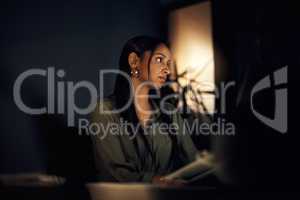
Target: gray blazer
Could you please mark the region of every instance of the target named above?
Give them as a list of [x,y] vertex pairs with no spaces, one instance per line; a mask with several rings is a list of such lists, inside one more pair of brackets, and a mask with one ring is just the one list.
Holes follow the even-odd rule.
[[[97,129],[92,136],[96,167],[99,174],[99,181],[130,182],[150,182],[154,176],[167,174],[184,165],[194,160],[196,155],[197,151],[186,129],[183,120],[178,112],[170,114],[172,121],[172,128],[170,125],[168,130],[172,129],[172,133],[176,138],[176,144],[173,141],[170,136],[166,131],[166,126],[163,127],[162,122],[160,117],[161,111],[153,115],[151,124],[143,134],[137,131],[135,135],[128,134],[128,127],[135,131],[136,129],[128,124],[122,119],[118,113],[113,114],[109,113],[99,112],[100,106],[105,111],[111,111],[115,108],[113,99],[106,99],[98,102],[96,109],[92,115],[92,121]],[[172,145],[176,145],[178,150],[175,156],[172,152]],[[174,109],[173,105],[166,103],[167,109]],[[180,163],[181,166],[175,165],[175,163]]]

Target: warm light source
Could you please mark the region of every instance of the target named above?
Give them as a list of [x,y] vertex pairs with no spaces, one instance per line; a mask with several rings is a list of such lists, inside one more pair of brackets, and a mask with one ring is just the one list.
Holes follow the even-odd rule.
[[[195,90],[206,91],[210,91],[214,90],[214,70],[213,49],[212,34],[211,11],[211,3],[208,1],[202,3],[194,4],[190,6],[174,10],[169,14],[169,36],[172,49],[176,63],[178,74],[180,74],[187,70],[187,79],[194,79],[194,84],[191,85]],[[202,98],[198,96],[197,98],[202,100],[209,112],[213,112],[214,108],[214,102],[215,100],[213,95],[203,93]],[[196,107],[192,100],[187,102],[192,109],[199,109],[203,111],[203,108]],[[186,79],[179,79],[180,84],[185,85],[191,83]]]

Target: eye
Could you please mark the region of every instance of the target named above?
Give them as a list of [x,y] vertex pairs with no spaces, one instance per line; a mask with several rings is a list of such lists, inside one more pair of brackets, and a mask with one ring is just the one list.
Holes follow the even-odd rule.
[[161,63],[163,59],[161,58],[163,57],[156,57],[155,60],[157,63]]

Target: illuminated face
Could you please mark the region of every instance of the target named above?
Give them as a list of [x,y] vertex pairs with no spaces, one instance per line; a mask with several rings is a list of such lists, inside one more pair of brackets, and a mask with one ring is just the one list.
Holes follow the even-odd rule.
[[149,63],[150,63],[149,79],[156,88],[160,88],[166,81],[167,78],[170,73],[171,68],[173,63],[172,55],[169,49],[166,45],[162,44],[161,44],[153,51],[151,59]]

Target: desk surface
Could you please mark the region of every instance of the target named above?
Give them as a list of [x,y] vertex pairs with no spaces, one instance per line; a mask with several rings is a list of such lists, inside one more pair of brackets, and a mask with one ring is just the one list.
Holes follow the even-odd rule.
[[113,200],[117,199],[128,200],[136,200],[134,199],[143,200],[149,200],[156,199],[154,200],[165,199],[169,199],[173,198],[178,199],[202,199],[201,196],[211,196],[215,192],[215,188],[211,187],[193,187],[189,186],[183,187],[161,186],[149,184],[133,183],[107,183],[101,182],[103,183],[91,183],[85,184],[88,190],[92,200],[102,200],[106,199]]

